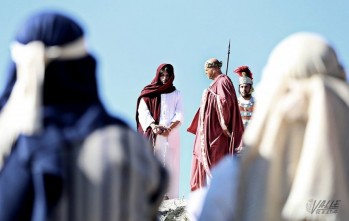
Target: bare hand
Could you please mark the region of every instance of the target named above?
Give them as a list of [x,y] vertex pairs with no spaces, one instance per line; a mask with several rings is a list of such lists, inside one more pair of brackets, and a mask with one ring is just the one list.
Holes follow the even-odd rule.
[[169,128],[164,128],[164,130],[162,134],[164,136],[168,136],[171,131],[171,129]]
[[159,135],[157,134],[162,134],[163,132],[163,131],[160,126],[155,126],[152,131],[153,131],[154,134]]
[[236,154],[240,154],[242,152],[243,148],[243,147],[241,144],[239,147],[235,148],[235,152]]

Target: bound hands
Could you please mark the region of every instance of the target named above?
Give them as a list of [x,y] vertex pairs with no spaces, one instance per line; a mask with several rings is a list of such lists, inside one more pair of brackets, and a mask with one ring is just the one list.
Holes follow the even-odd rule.
[[153,123],[149,126],[151,127],[154,134],[159,135],[168,136],[171,130],[171,129],[169,126],[168,128],[163,126],[157,125],[154,123]]

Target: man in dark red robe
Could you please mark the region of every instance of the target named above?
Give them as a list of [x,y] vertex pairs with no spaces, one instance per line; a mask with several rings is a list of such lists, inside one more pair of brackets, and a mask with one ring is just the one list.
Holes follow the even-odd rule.
[[221,69],[222,63],[215,58],[211,58],[205,62],[205,71],[208,78],[213,80],[209,87],[205,89],[203,93],[200,107],[187,131],[196,135],[194,145],[191,174],[191,190],[193,191],[206,185],[207,181],[211,176],[210,169],[220,161],[225,156],[229,154],[233,155],[241,151],[241,142],[244,129],[240,113],[235,89],[230,78],[226,75],[222,74]]

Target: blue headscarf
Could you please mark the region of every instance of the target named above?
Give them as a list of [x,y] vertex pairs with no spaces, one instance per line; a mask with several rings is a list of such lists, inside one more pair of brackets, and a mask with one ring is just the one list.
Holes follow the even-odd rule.
[[[59,61],[53,61],[46,67],[43,92],[43,106],[54,106],[71,105],[78,109],[83,109],[91,104],[100,102],[97,90],[96,73],[96,62],[93,56],[89,55],[85,57],[73,60]],[[41,41],[47,46],[61,46],[72,42],[82,37],[84,33],[82,27],[72,19],[58,12],[45,11],[34,15],[28,18],[19,28],[14,40],[22,44],[26,44],[35,41]],[[5,105],[16,80],[16,66],[12,63],[9,71],[8,82],[0,99],[0,110]]]
[[[121,120],[110,116],[105,110],[98,97],[96,77],[96,61],[90,54],[84,57],[72,60],[54,60],[46,66],[43,89],[43,121],[44,129],[39,135],[31,136],[20,135],[15,144],[0,173],[0,220],[45,220],[61,196],[64,181],[62,161],[62,151],[68,150],[84,140],[90,133],[99,128],[113,124],[128,126]],[[47,46],[61,46],[83,37],[83,29],[74,21],[65,15],[55,12],[42,12],[28,18],[20,28],[15,38],[18,43],[25,44],[35,41],[41,41]],[[9,81],[1,98],[1,108],[6,104],[16,79],[16,69],[13,63],[9,73]]]

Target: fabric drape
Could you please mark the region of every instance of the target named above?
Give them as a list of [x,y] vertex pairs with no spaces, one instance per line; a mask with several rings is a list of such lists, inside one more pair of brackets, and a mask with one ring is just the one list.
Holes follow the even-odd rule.
[[204,90],[202,97],[200,108],[188,129],[190,133],[195,131],[196,135],[194,143],[191,177],[191,190],[193,191],[206,185],[206,178],[211,176],[210,168],[215,165],[227,154],[233,155],[236,148],[240,147],[242,136],[244,130],[240,114],[234,87],[231,81],[227,76],[222,74],[215,79],[208,89]]
[[161,94],[164,93],[171,93],[176,89],[173,85],[174,77],[175,79],[174,73],[170,78],[166,84],[162,85],[160,81],[160,72],[162,68],[166,65],[171,65],[169,64],[161,64],[157,69],[156,74],[151,83],[143,88],[140,95],[137,100],[136,109],[136,117],[137,129],[139,133],[143,134],[150,139],[152,144],[154,144],[156,137],[154,133],[153,135],[150,127],[145,130],[144,131],[139,122],[138,109],[141,98],[144,100],[151,114],[155,121],[155,125],[159,123],[160,116],[160,112]]
[[[96,77],[96,61],[92,55],[86,53],[81,56],[62,60],[57,59],[45,65],[44,78],[37,93],[29,94],[31,101],[40,100],[35,109],[41,113],[39,122],[42,130],[34,134],[17,134],[0,173],[0,221],[6,221],[18,220],[24,221],[69,220],[79,221],[94,220],[155,220],[158,208],[161,202],[168,183],[168,174],[150,150],[148,142],[122,120],[108,114],[98,96]],[[26,20],[16,36],[15,41],[28,47],[34,42],[40,44],[41,52],[45,52],[49,48],[65,53],[61,49],[66,45],[80,40],[83,36],[82,28],[77,23],[67,16],[58,12],[45,11],[33,15]],[[16,66],[11,66],[8,83],[1,99],[1,111],[6,110],[18,82],[18,65],[16,60]],[[5,130],[7,125],[1,125]],[[0,136],[6,136],[1,131]],[[29,78],[34,76],[24,76]]]
[[[349,86],[344,80],[344,72],[339,62],[335,51],[325,39],[313,33],[297,33],[283,40],[273,51],[263,72],[263,77],[257,91],[257,101],[254,116],[244,135],[244,141],[249,148],[242,159],[239,182],[236,215],[235,220],[266,220],[270,221],[291,220],[348,220],[349,196],[349,168],[347,164],[349,156],[349,138],[346,133],[349,128]],[[327,213],[318,213],[316,205],[319,201],[325,203],[338,199],[338,210],[329,211],[329,207],[323,207]]]

